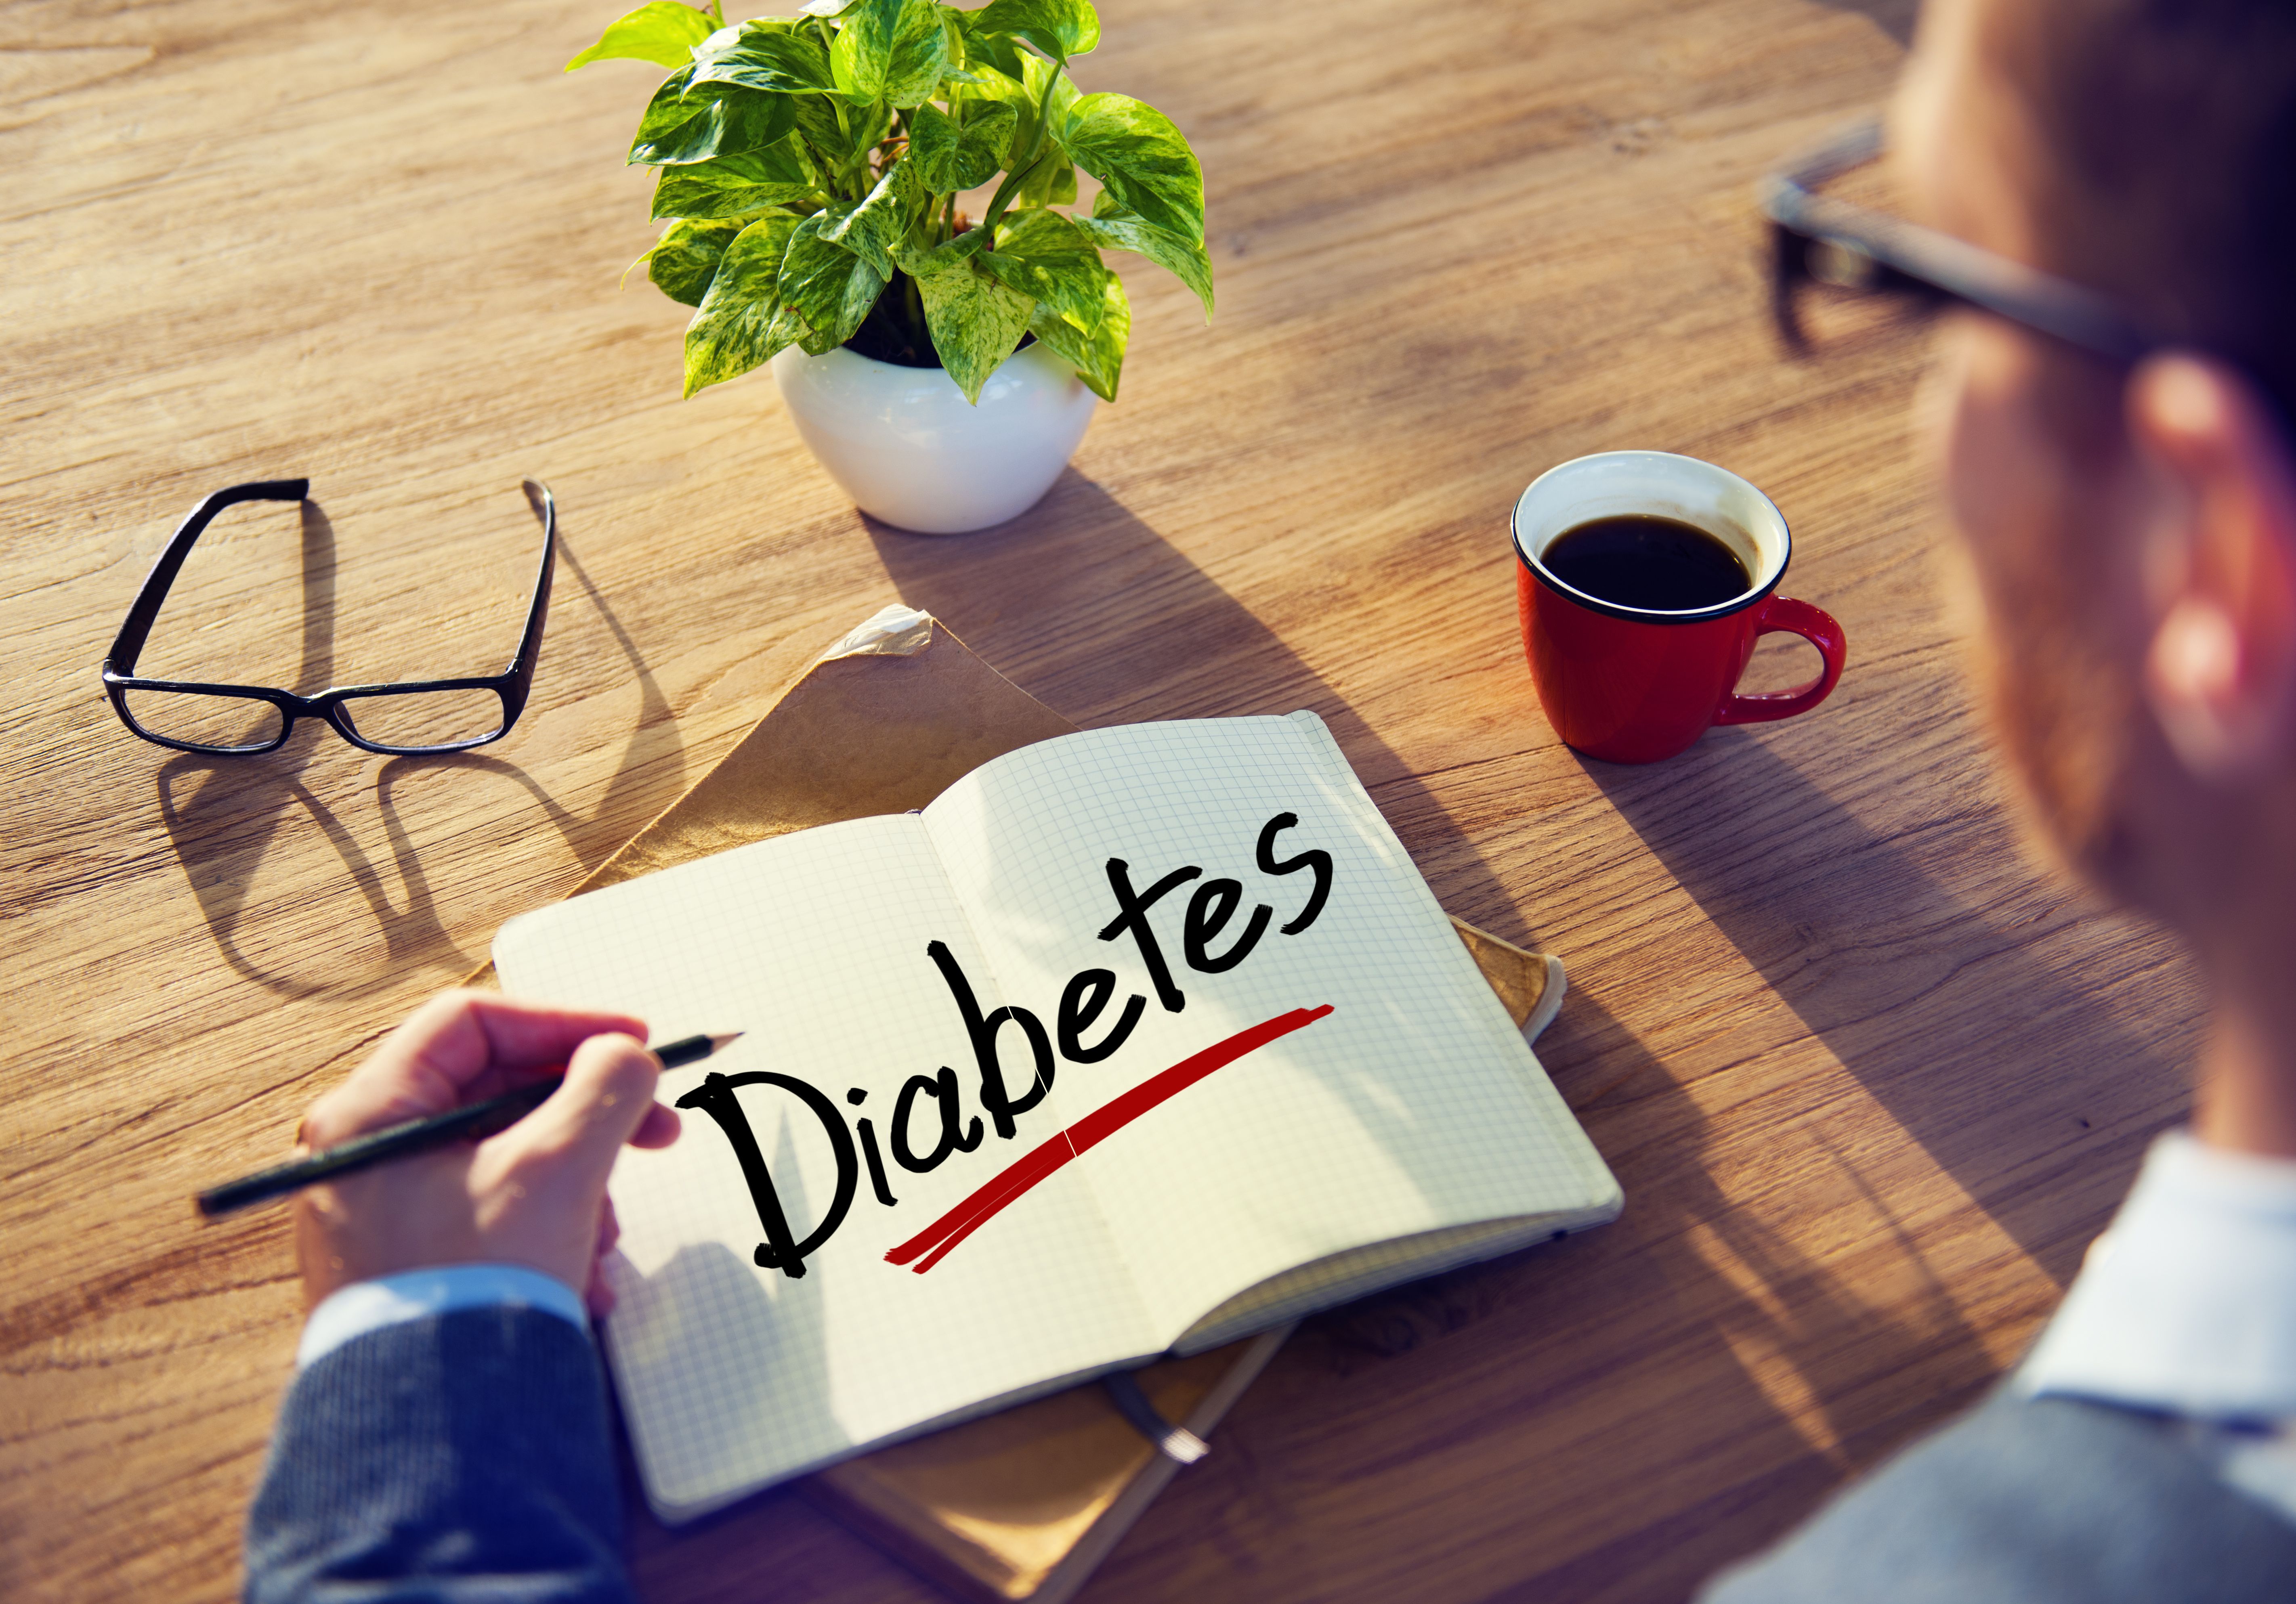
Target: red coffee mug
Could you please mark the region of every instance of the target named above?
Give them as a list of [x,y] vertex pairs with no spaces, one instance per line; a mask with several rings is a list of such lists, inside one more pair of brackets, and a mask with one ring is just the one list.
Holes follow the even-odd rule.
[[[1773,594],[1791,559],[1791,533],[1775,505],[1750,483],[1711,464],[1670,453],[1607,452],[1576,459],[1547,471],[1526,489],[1512,514],[1521,623],[1534,683],[1550,723],[1567,745],[1590,757],[1624,764],[1658,761],[1687,749],[1711,725],[1770,722],[1803,713],[1821,704],[1839,682],[1847,651],[1841,625],[1813,605]],[[1615,604],[1567,585],[1543,565],[1541,557],[1558,536],[1593,520],[1628,514],[1654,515],[1692,524],[1729,544],[1754,579],[1748,591],[1726,602],[1693,610],[1662,611]],[[1817,648],[1824,664],[1819,677],[1793,691],[1742,695],[1734,691],[1760,635],[1776,632],[1797,634]]]

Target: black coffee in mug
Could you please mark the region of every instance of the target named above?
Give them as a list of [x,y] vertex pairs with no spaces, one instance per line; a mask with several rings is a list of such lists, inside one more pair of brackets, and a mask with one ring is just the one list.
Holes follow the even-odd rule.
[[1576,591],[1618,606],[1656,611],[1690,611],[1730,602],[1751,589],[1752,578],[1737,553],[1721,539],[1693,525],[1656,514],[1625,514],[1595,519],[1567,530],[1546,546],[1538,560],[1551,574]]

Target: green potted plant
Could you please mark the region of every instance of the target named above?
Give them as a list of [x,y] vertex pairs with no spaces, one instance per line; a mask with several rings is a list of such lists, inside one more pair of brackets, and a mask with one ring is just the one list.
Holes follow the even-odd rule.
[[[1100,23],[1088,0],[997,0],[972,12],[927,0],[810,0],[798,14],[726,24],[720,11],[657,0],[618,19],[567,70],[608,57],[644,60],[671,70],[645,106],[627,161],[659,169],[652,214],[668,225],[640,261],[662,291],[696,309],[685,338],[685,395],[770,363],[805,442],[862,509],[898,527],[938,534],[984,528],[1024,511],[1057,479],[1101,399],[1114,400],[1130,325],[1129,302],[1103,250],[1133,251],[1176,274],[1212,313],[1201,168],[1185,137],[1160,111],[1124,94],[1078,93],[1068,63],[1097,45]],[[1102,185],[1088,211],[1075,209],[1079,168]]]

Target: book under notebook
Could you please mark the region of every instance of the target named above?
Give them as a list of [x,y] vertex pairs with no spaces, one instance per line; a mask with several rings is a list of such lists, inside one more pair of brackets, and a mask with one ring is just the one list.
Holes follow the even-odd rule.
[[1349,1297],[1614,1217],[1620,1194],[1319,719],[1305,715],[1128,725],[1046,741],[984,764],[920,812],[819,825],[608,888],[508,922],[493,952],[507,988],[640,1014],[658,1036],[705,1028],[746,1034],[706,1067],[666,1074],[660,1096],[683,1109],[685,1131],[670,1149],[623,1155],[611,1188],[623,1236],[608,1268],[619,1301],[606,1328],[610,1360],[651,1503],[675,1520],[851,1453],[1168,1351],[1196,1352]]

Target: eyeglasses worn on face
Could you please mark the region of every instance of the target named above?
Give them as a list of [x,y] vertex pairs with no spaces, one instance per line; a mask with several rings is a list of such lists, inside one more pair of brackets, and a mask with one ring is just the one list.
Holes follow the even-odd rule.
[[277,688],[139,677],[134,670],[166,596],[198,537],[221,511],[239,503],[257,500],[301,502],[308,498],[308,479],[235,485],[206,497],[176,529],[144,583],[100,671],[104,692],[123,724],[138,737],[177,750],[226,756],[256,756],[283,747],[299,717],[321,718],[357,748],[381,755],[427,755],[462,751],[495,741],[510,732],[527,700],[538,654],[553,580],[555,550],[555,501],[548,488],[532,479],[521,481],[530,506],[543,525],[543,552],[521,639],[509,667],[501,675],[335,687],[308,698]]
[[2118,364],[2128,365],[2168,342],[2150,335],[2106,298],[2087,289],[2029,267],[1942,233],[1818,192],[1821,186],[1881,157],[1884,143],[1878,119],[1853,125],[1762,181],[1759,205],[1770,225],[1773,249],[1772,308],[1781,339],[1798,355],[1812,348],[1800,303],[1806,293],[1894,298],[1929,307],[1957,303],[1991,314]]

